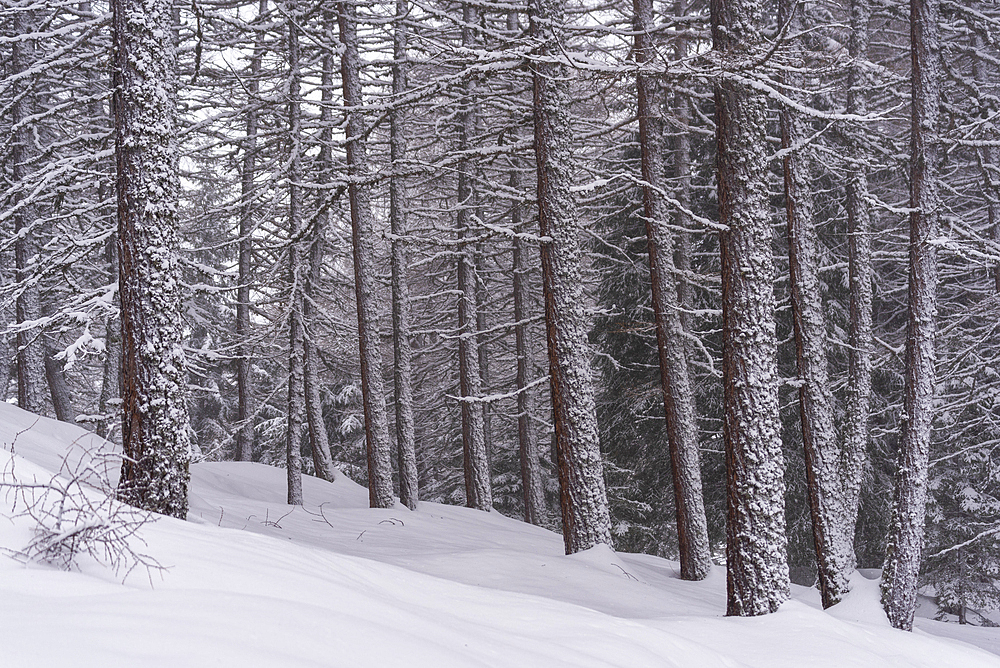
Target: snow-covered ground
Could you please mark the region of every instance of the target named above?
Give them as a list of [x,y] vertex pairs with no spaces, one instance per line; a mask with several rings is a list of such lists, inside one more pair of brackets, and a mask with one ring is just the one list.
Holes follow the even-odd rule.
[[[189,522],[163,518],[142,527],[135,547],[168,568],[150,579],[141,567],[125,577],[92,560],[82,559],[77,573],[37,564],[25,565],[10,555],[30,542],[32,527],[27,517],[0,520],[0,666],[22,667],[189,668],[202,666],[277,667],[449,667],[794,668],[849,667],[866,668],[1000,668],[1000,629],[978,629],[920,619],[914,634],[890,629],[879,607],[877,583],[857,576],[851,598],[828,612],[820,611],[815,591],[794,586],[794,598],[773,615],[751,619],[725,618],[725,576],[722,568],[701,584],[678,580],[678,564],[645,555],[618,554],[602,547],[567,558],[559,535],[499,515],[423,502],[415,513],[400,506],[390,510],[367,509],[367,491],[342,476],[333,484],[307,477],[304,482],[305,507],[286,506],[284,471],[251,463],[207,463],[194,465]],[[34,416],[0,402],[0,445],[15,455],[0,452],[7,479],[48,481],[68,451],[100,446],[100,439],[78,428]],[[0,494],[0,515],[11,516],[11,494]]]

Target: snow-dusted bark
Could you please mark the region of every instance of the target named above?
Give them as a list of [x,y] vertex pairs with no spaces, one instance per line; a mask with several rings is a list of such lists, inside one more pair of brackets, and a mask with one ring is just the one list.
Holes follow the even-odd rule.
[[186,380],[185,361],[181,344],[179,270],[175,252],[178,245],[177,224],[178,173],[177,168],[175,50],[171,40],[171,4],[165,0],[113,0],[113,62],[118,214],[119,278],[123,357],[123,434],[124,458],[118,492],[119,498],[132,505],[181,518],[186,517],[190,451],[185,393]]
[[940,213],[936,169],[939,155],[938,134],[940,86],[939,0],[910,0],[911,51],[911,103],[910,214],[908,316],[905,362],[904,411],[892,523],[883,571],[882,602],[891,625],[904,630],[911,630],[917,601],[917,585],[923,545],[927,490],[928,461],[935,390],[935,353],[937,269],[935,242],[938,235]]
[[[519,457],[525,522],[543,526],[547,520],[547,511],[544,494],[538,437],[537,432],[532,423],[536,408],[536,395],[530,385],[534,368],[534,362],[528,323],[530,312],[529,258],[530,244],[524,237],[517,235],[513,239],[512,256],[512,281],[515,330],[515,350],[517,361],[516,378]],[[526,231],[522,204],[515,200],[512,204],[510,218],[510,228],[518,233]],[[517,158],[513,156],[508,184],[512,193],[519,193],[522,189],[520,169]],[[519,16],[517,11],[509,11],[507,15],[507,35],[514,37],[520,35]],[[518,133],[516,127],[513,131],[515,141]]]
[[[675,223],[678,229],[675,252],[675,264],[678,274],[677,286],[678,302],[681,308],[681,323],[686,334],[691,332],[690,312],[693,307],[693,292],[690,280],[692,248],[691,233],[687,231],[691,222],[686,212],[691,209],[691,145],[690,134],[686,127],[691,124],[690,113],[690,102],[684,92],[676,91],[672,101],[673,114],[681,128],[675,130],[672,151],[674,177],[677,183],[674,195],[679,205],[674,214]],[[688,39],[680,38],[676,44],[676,59],[681,60],[687,58],[689,51]],[[678,0],[674,6],[675,16],[685,16],[688,10],[689,3],[685,0]],[[689,336],[686,343],[689,362],[692,345]]]
[[[462,417],[463,455],[467,506],[483,510],[492,509],[492,489],[489,465],[489,454],[486,447],[484,412],[479,402],[466,400],[478,398],[482,393],[482,384],[477,329],[477,292],[474,247],[467,242],[460,246],[458,261],[458,288],[461,293],[458,304],[460,389]],[[458,163],[458,210],[456,218],[456,229],[459,240],[473,236],[471,227],[476,201],[474,186],[473,162],[466,158]],[[458,115],[458,151],[469,151],[476,124],[475,89],[472,81],[466,81],[462,89],[463,98]],[[474,48],[476,44],[475,28],[477,22],[476,6],[466,2],[463,6],[462,45],[467,48]]]
[[[114,400],[120,400],[122,393],[122,362],[121,329],[120,317],[116,316],[106,318],[105,325],[106,329],[104,358],[101,388],[99,399],[99,412],[102,417],[96,424],[96,433],[103,438],[111,439],[115,428],[115,420],[121,416],[115,409]],[[114,266],[114,274],[118,273],[117,262]]]
[[[316,476],[329,481],[334,481],[335,473],[324,419],[319,377],[320,365],[317,340],[318,334],[318,309],[317,305],[322,277],[322,269],[325,246],[325,231],[328,214],[324,212],[316,216],[308,232],[308,269],[303,306],[303,319],[306,329],[304,344],[304,388],[309,441]],[[334,168],[332,155],[333,89],[336,72],[336,59],[334,54],[328,51],[323,56],[321,83],[321,96],[322,104],[320,116],[320,153],[317,161],[321,180],[326,180]],[[328,33],[332,34],[335,22],[335,14],[329,7],[323,6],[323,22]]]
[[[38,320],[41,314],[39,286],[31,277],[38,271],[39,249],[38,211],[24,183],[37,167],[36,160],[39,153],[32,130],[31,117],[34,112],[34,93],[30,91],[14,100],[11,109],[13,137],[10,156],[12,181],[19,185],[13,201],[16,212],[14,216],[16,281],[24,287],[15,302],[16,323],[28,323]],[[16,333],[16,364],[19,408],[41,415],[45,410],[44,348],[38,331],[27,329]],[[36,63],[36,55],[34,39],[15,40],[11,46],[10,68],[14,74],[29,72]],[[27,36],[37,29],[35,12],[28,9],[14,13],[14,34]]]
[[367,173],[367,162],[364,120],[358,108],[362,103],[355,6],[347,2],[338,4],[338,20],[342,45],[341,70],[344,103],[348,110],[346,154],[348,168],[352,181],[348,189],[351,211],[353,252],[363,399],[368,467],[370,506],[386,508],[394,504],[391,463],[391,443],[389,438],[382,372],[382,359],[379,337],[377,266],[374,253],[374,227],[368,186],[356,183],[356,179]]
[[693,390],[689,379],[685,338],[677,302],[679,298],[673,260],[675,240],[667,227],[667,216],[659,190],[663,169],[662,140],[662,123],[655,81],[641,69],[657,60],[649,32],[653,29],[652,0],[633,0],[635,37],[634,52],[639,71],[636,82],[643,186],[643,207],[646,226],[653,308],[656,325],[658,354],[672,472],[682,579],[702,580],[710,573],[711,558],[703,496],[698,447],[698,429],[696,421]]
[[[236,325],[237,347],[236,351],[238,420],[240,425],[237,432],[235,459],[239,461],[251,461],[254,437],[252,419],[253,412],[250,382],[251,358],[252,351],[248,340],[250,333],[250,290],[252,278],[251,262],[252,252],[252,234],[255,227],[254,212],[255,181],[257,166],[257,137],[259,126],[258,112],[253,102],[259,91],[259,79],[263,55],[263,31],[256,34],[249,74],[245,83],[251,103],[245,114],[246,124],[241,171],[241,200],[238,251],[238,281],[236,305]],[[266,13],[268,0],[260,0],[258,10],[259,18]]]
[[45,346],[44,369],[56,418],[61,421],[75,423],[77,414],[73,407],[72,394],[65,376],[63,362],[56,358],[57,351],[50,346]]
[[[410,338],[410,307],[407,269],[408,255],[405,240],[407,232],[407,195],[405,177],[397,173],[406,155],[406,109],[401,105],[395,105],[390,113],[390,155],[394,171],[390,181],[390,223],[392,236],[392,256],[391,263],[395,409],[397,452],[397,464],[399,480],[400,502],[414,510],[420,495],[415,449],[412,379],[412,350]],[[409,10],[409,0],[397,0],[394,28],[394,58],[392,72],[392,88],[394,97],[401,98],[408,90],[408,32],[405,20]]]
[[291,505],[302,505],[301,441],[305,402],[304,367],[305,363],[304,294],[308,271],[300,202],[301,192],[299,185],[301,178],[302,138],[300,88],[301,76],[299,58],[299,18],[295,1],[285,2],[285,12],[287,28],[288,80],[288,126],[290,152],[288,164],[288,229],[289,237],[288,260],[289,308],[289,351],[287,393],[286,467],[287,481],[287,502]]
[[[722,261],[724,422],[723,427],[727,466],[727,560],[728,614],[746,616],[773,613],[789,595],[784,518],[783,460],[779,432],[771,218],[768,204],[765,100],[748,85],[725,77],[715,87],[719,216],[727,229],[719,234]],[[731,69],[752,60],[761,45],[761,3],[757,0],[711,0],[713,44],[720,64]]]
[[553,403],[564,542],[567,553],[579,552],[600,543],[611,545],[610,521],[598,435],[584,304],[582,293],[580,227],[571,191],[573,162],[567,89],[570,70],[563,61],[563,40],[564,4],[558,0],[531,0],[530,27],[534,45],[532,57],[534,130],[537,180],[537,200],[541,235],[546,238],[541,244],[541,256],[551,391]]
[[[529,242],[520,236],[515,236],[513,244],[513,297],[515,328],[515,348],[517,360],[516,380],[519,454],[525,522],[537,525],[545,524],[547,517],[540,461],[541,454],[536,430],[532,422],[536,407],[534,389],[529,386],[534,365],[529,329],[526,323],[529,317],[530,289],[528,282],[530,267],[528,263]],[[511,229],[521,232],[524,224],[521,204],[514,201],[511,212]],[[520,174],[515,164],[510,173],[509,184],[512,192],[519,192],[521,188]],[[513,22],[516,29],[516,14]]]
[[[849,589],[848,578],[854,567],[853,544],[854,524],[849,519],[842,487],[841,454],[834,421],[826,344],[827,330],[819,271],[821,260],[819,241],[813,218],[811,163],[808,147],[797,148],[806,138],[802,116],[785,106],[780,113],[781,145],[786,152],[783,159],[784,194],[789,248],[790,288],[799,385],[800,420],[805,456],[808,496],[818,571],[818,582],[824,608],[842,601]],[[796,40],[788,47],[789,68],[782,73],[782,80],[794,100],[804,88],[803,76],[793,68],[801,68],[804,62],[801,47]],[[793,34],[801,31],[802,23],[792,0],[782,0],[779,4],[779,22]]]
[[[853,165],[846,186],[846,203],[848,227],[850,307],[848,394],[842,453],[842,463],[844,504],[850,535],[854,535],[857,518],[863,468],[869,437],[873,338],[872,321],[873,287],[872,242],[872,219],[868,189],[868,162],[856,129],[850,134],[848,152]],[[851,34],[849,41],[851,64],[848,75],[847,112],[859,115],[867,114],[865,62],[868,58],[870,0],[851,0]]]

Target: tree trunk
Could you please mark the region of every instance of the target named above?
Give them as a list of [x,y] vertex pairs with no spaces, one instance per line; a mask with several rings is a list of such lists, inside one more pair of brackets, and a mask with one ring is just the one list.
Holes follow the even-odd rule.
[[288,251],[289,315],[289,352],[287,394],[288,409],[286,443],[287,501],[290,505],[302,505],[301,439],[305,400],[304,372],[305,356],[305,335],[303,319],[305,282],[308,280],[300,206],[301,152],[301,127],[298,16],[295,1],[291,0],[286,3],[289,77],[288,98],[288,114],[290,151],[288,173],[289,208],[288,215],[289,246]]
[[[532,422],[536,407],[534,389],[529,386],[534,367],[528,323],[530,316],[530,289],[528,278],[530,268],[527,261],[528,243],[522,236],[516,235],[513,244],[513,292],[515,331],[515,348],[517,360],[516,379],[517,397],[518,438],[525,522],[537,525],[545,525],[547,517],[540,461],[541,455],[537,432]],[[517,233],[523,232],[522,208],[520,202],[514,200],[511,212],[511,228]],[[512,166],[509,181],[510,190],[515,193],[520,192],[521,186],[517,163]],[[516,14],[513,22],[516,28]]]
[[[246,113],[246,132],[241,179],[241,199],[238,256],[238,279],[236,313],[236,332],[238,343],[236,355],[237,369],[238,415],[239,426],[236,437],[236,461],[251,461],[254,438],[253,412],[251,390],[251,358],[252,350],[248,340],[250,333],[250,292],[252,277],[252,236],[255,228],[254,209],[257,149],[258,115],[256,107],[263,52],[263,30],[259,29],[256,34],[247,85],[249,107]],[[268,0],[260,0],[256,24],[261,24],[267,11]]]
[[[806,149],[798,146],[806,138],[801,117],[788,106],[780,111],[781,145],[784,151],[783,170],[789,254],[790,290],[799,385],[800,420],[805,456],[809,504],[818,572],[818,582],[824,609],[842,601],[849,589],[849,576],[853,569],[853,522],[849,523],[842,489],[841,458],[833,415],[826,344],[827,333],[819,269],[821,258],[818,238],[813,219],[811,163]],[[792,34],[799,32],[802,26],[791,0],[782,0],[779,4],[779,24],[786,25]],[[804,88],[803,76],[788,69],[781,76],[793,100]],[[794,42],[791,46],[791,67],[804,67],[800,45]]]
[[653,307],[656,325],[658,355],[674,490],[678,540],[682,580],[702,580],[710,573],[711,559],[702,489],[693,391],[689,380],[685,339],[677,302],[678,295],[673,258],[674,246],[672,236],[666,226],[666,213],[658,191],[663,170],[662,144],[662,125],[654,80],[642,71],[643,67],[656,61],[656,54],[648,33],[653,27],[652,0],[634,0],[635,56],[639,71],[636,84],[640,137],[644,216],[646,225]]
[[[691,141],[687,127],[690,123],[689,101],[683,92],[677,91],[673,100],[674,114],[680,127],[676,133],[673,148],[674,176],[677,181],[675,196],[680,205],[675,212],[675,223],[678,228],[675,264],[678,274],[677,286],[678,300],[681,310],[681,321],[684,332],[690,336],[692,328],[690,312],[693,307],[694,294],[690,280],[692,249],[691,233],[687,231],[691,222],[687,213],[691,207]],[[682,37],[677,40],[677,59],[681,60],[688,57],[689,48],[687,39]],[[679,0],[675,4],[675,16],[685,16],[688,10],[688,3],[684,0]],[[688,335],[686,347],[690,364],[692,346]]]
[[[477,341],[477,287],[473,247],[461,240],[474,235],[471,230],[476,199],[472,160],[463,157],[458,166],[458,212],[456,218],[456,228],[459,241],[458,288],[461,293],[458,304],[460,389],[462,417],[463,455],[467,507],[490,511],[492,507],[492,489],[485,435],[484,414],[482,406],[476,401],[481,395],[480,362]],[[460,151],[469,151],[476,124],[475,91],[472,81],[466,81],[462,91],[463,96],[458,117],[458,147]],[[478,20],[476,6],[466,2],[463,6],[462,46],[469,49],[476,46],[475,29]]]
[[118,492],[120,500],[145,509],[182,518],[186,516],[190,453],[188,416],[185,401],[186,374],[180,327],[180,274],[175,254],[178,244],[177,225],[178,173],[177,169],[175,49],[170,42],[161,38],[172,30],[170,3],[165,0],[149,0],[139,5],[125,0],[113,0],[113,60],[118,216],[119,276],[123,357],[123,435],[124,457]]
[[[511,228],[515,233],[512,250],[513,292],[515,335],[518,439],[525,522],[541,526],[547,524],[548,516],[544,495],[538,435],[532,422],[536,407],[534,388],[529,386],[534,369],[534,364],[528,324],[530,317],[530,287],[528,278],[530,270],[528,262],[529,242],[521,235],[526,229],[521,201],[515,199],[512,203],[511,214]],[[508,185],[516,198],[522,190],[519,159],[512,155]],[[507,15],[507,35],[512,38],[517,37],[520,32],[518,12],[510,10]],[[516,143],[518,133],[516,125],[512,129],[512,140]],[[516,124],[516,117],[511,120]]]
[[[408,205],[405,178],[398,173],[406,154],[406,110],[398,101],[390,112],[390,149],[393,173],[390,183],[390,221],[392,237],[392,256],[391,263],[395,406],[397,452],[397,464],[399,475],[400,501],[410,509],[415,509],[419,498],[419,486],[415,447],[412,381],[412,351],[410,339],[410,308],[407,270],[408,258],[405,238],[408,232],[406,215]],[[408,37],[405,19],[409,11],[408,0],[397,0],[394,30],[393,95],[399,101],[407,93],[408,57]]]
[[935,167],[938,161],[938,114],[940,99],[940,47],[938,34],[939,0],[910,0],[911,43],[911,101],[910,212],[908,318],[905,360],[904,409],[892,524],[883,572],[882,601],[889,621],[896,629],[911,630],[917,602],[917,585],[923,544],[927,491],[928,460],[934,407],[937,262],[934,242],[938,236],[940,208]]
[[[19,96],[12,106],[13,141],[11,147],[11,176],[17,190],[14,197],[14,216],[16,281],[24,287],[16,299],[16,322],[20,325],[37,321],[41,314],[39,286],[34,276],[40,267],[38,217],[36,205],[32,201],[27,180],[38,166],[35,162],[38,156],[30,120],[34,110],[34,91]],[[44,346],[39,332],[29,328],[16,332],[16,365],[18,389],[18,407],[33,413],[43,414],[45,410]],[[34,39],[12,42],[10,67],[14,73],[29,72],[36,63]],[[30,34],[36,30],[34,11],[14,12],[14,33],[18,35]],[[30,81],[24,85],[31,88],[34,84]]]
[[343,47],[341,66],[344,102],[348,112],[346,154],[348,170],[352,178],[349,187],[361,370],[369,480],[370,507],[388,508],[394,505],[391,464],[391,446],[388,433],[378,321],[376,263],[374,255],[374,222],[371,213],[369,187],[357,181],[367,173],[367,162],[364,120],[358,108],[362,103],[355,7],[349,3],[340,3],[338,19]]
[[[845,518],[850,536],[854,535],[856,525],[865,454],[868,446],[870,417],[873,333],[872,328],[873,282],[872,249],[872,224],[868,190],[868,160],[862,147],[861,128],[852,128],[848,149],[853,166],[846,185],[846,203],[848,222],[850,309],[848,400],[842,460]],[[869,0],[851,0],[851,33],[849,48],[852,64],[848,72],[847,112],[864,116],[867,112],[865,63],[868,58],[868,26],[870,15]]]
[[[727,466],[727,614],[745,616],[773,613],[789,595],[784,518],[784,483],[778,412],[773,255],[767,182],[766,107],[763,97],[748,86],[726,76],[715,87],[719,216],[726,229],[720,235],[722,267],[724,420],[723,427]],[[755,0],[711,0],[713,46],[724,62],[738,62],[752,57],[761,46],[761,4]]]
[[549,238],[541,244],[541,256],[551,390],[553,402],[564,541],[567,553],[575,553],[601,543],[611,545],[610,522],[599,442],[582,290],[580,228],[570,187],[572,183],[571,129],[569,115],[568,81],[570,70],[563,61],[563,38],[564,4],[558,0],[532,0],[531,32],[537,44],[532,60],[534,129],[537,181],[537,198],[541,236]]
[[75,424],[77,414],[73,407],[71,391],[64,373],[63,363],[56,358],[57,351],[47,345],[45,349],[44,368],[56,417],[60,421]]
[[[325,225],[328,215],[325,211],[315,217],[309,236],[308,272],[303,309],[303,317],[306,328],[304,343],[304,389],[309,438],[314,467],[317,477],[333,482],[335,476],[328,436],[325,426],[319,376],[320,362],[318,352],[318,300],[320,289],[325,241]],[[322,105],[320,115],[320,151],[318,162],[321,180],[326,181],[333,169],[332,144],[332,124],[333,91],[335,72],[335,55],[327,50],[323,56],[321,94]],[[323,22],[331,34],[335,21],[334,13],[324,5],[323,12]]]

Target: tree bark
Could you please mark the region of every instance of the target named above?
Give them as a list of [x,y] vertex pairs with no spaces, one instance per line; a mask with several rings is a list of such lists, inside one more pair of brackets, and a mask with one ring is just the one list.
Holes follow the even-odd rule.
[[44,368],[52,402],[57,419],[64,422],[75,424],[77,414],[73,407],[72,394],[65,376],[63,363],[56,358],[57,351],[47,345],[45,349]]
[[[41,317],[40,292],[36,275],[40,267],[38,217],[37,205],[32,201],[27,180],[38,167],[35,163],[39,153],[33,134],[30,118],[34,112],[34,91],[30,90],[17,98],[11,107],[12,114],[11,177],[17,188],[13,200],[15,212],[14,216],[16,281],[22,288],[16,299],[15,311],[17,324],[29,327],[16,333],[16,364],[19,407],[32,413],[45,414],[44,346],[39,331],[31,329],[30,325]],[[36,63],[34,40],[27,39],[12,42],[10,66],[14,73],[28,72]],[[37,28],[34,10],[14,12],[14,33],[18,35],[31,34]],[[25,84],[29,89],[35,85],[30,81]]]
[[[789,596],[784,517],[783,460],[779,435],[772,235],[768,205],[765,101],[762,96],[740,81],[724,76],[715,87],[719,220],[727,229],[719,234],[722,266],[724,419],[723,428],[727,467],[727,615],[751,616],[774,612]],[[753,58],[761,44],[761,4],[756,0],[711,0],[712,40],[720,61],[728,68]]]
[[[477,288],[474,247],[461,241],[473,235],[472,228],[476,201],[472,160],[464,158],[458,163],[458,212],[456,218],[456,231],[460,243],[458,253],[458,288],[461,293],[458,306],[459,362],[463,444],[463,457],[467,507],[490,511],[492,507],[492,489],[485,435],[484,409],[476,400],[480,397],[482,386],[477,330]],[[461,152],[470,151],[476,124],[475,91],[472,81],[466,81],[462,90],[463,97],[458,115],[458,147]],[[475,27],[478,21],[476,7],[466,2],[463,6],[462,45],[466,48],[474,48],[476,44]]]
[[581,260],[580,227],[570,189],[572,169],[571,134],[567,85],[570,72],[563,60],[564,4],[558,0],[532,0],[530,17],[531,33],[537,44],[531,59],[538,208],[541,235],[547,239],[541,244],[541,256],[551,391],[553,403],[564,542],[567,553],[574,553],[602,543],[611,545],[610,522],[598,435],[580,268]]
[[[251,461],[254,435],[251,383],[251,358],[252,350],[248,340],[251,331],[250,316],[250,291],[253,278],[251,265],[252,259],[252,236],[255,228],[254,209],[257,148],[259,121],[256,107],[263,54],[263,30],[259,29],[255,36],[254,49],[246,85],[249,99],[246,115],[246,131],[241,178],[241,198],[238,255],[238,279],[236,313],[236,333],[238,341],[236,354],[237,372],[238,415],[239,426],[236,436],[236,461]],[[268,0],[259,0],[257,23],[262,23],[267,10]]]
[[301,148],[301,116],[298,12],[295,0],[288,0],[286,4],[286,15],[289,76],[288,93],[288,114],[290,151],[288,173],[288,189],[289,199],[288,222],[289,240],[288,257],[289,311],[289,352],[287,394],[288,409],[286,443],[287,501],[290,506],[303,504],[302,486],[301,440],[305,402],[304,370],[305,360],[305,335],[303,319],[305,283],[308,279],[300,208]]
[[355,8],[351,3],[339,3],[338,21],[343,48],[341,66],[344,102],[348,112],[346,155],[351,182],[348,189],[351,209],[353,251],[358,320],[359,342],[369,480],[370,507],[388,508],[394,505],[391,464],[391,445],[389,440],[379,336],[376,269],[374,253],[374,222],[372,218],[368,186],[357,182],[367,171],[367,162],[364,121],[360,109],[362,98],[359,74],[360,64],[358,49]]
[[123,436],[124,456],[118,494],[122,501],[149,510],[182,518],[186,516],[190,453],[188,416],[185,401],[186,374],[180,327],[180,275],[175,253],[178,244],[177,225],[178,173],[177,169],[175,49],[169,38],[172,24],[170,3],[165,0],[112,0],[113,62],[118,214],[119,275],[123,357]]
[[[872,241],[872,220],[868,189],[868,161],[862,146],[861,128],[852,128],[848,150],[853,166],[846,185],[846,204],[848,220],[850,316],[848,363],[848,401],[843,450],[844,502],[849,533],[853,537],[856,525],[865,454],[868,446],[870,418],[873,334],[872,325],[873,290]],[[851,35],[848,46],[852,64],[848,72],[847,112],[859,115],[867,114],[865,62],[868,58],[870,0],[851,0]]]
[[[335,475],[328,435],[325,426],[319,376],[318,331],[317,301],[319,297],[325,244],[325,229],[328,213],[322,212],[315,217],[309,235],[308,271],[303,306],[303,318],[306,329],[304,341],[304,380],[305,400],[309,439],[314,467],[317,477],[333,482]],[[323,56],[321,87],[320,142],[321,146],[318,158],[319,178],[325,182],[334,168],[332,152],[332,115],[334,78],[336,72],[335,55],[327,50]],[[323,21],[331,35],[335,22],[334,12],[324,5],[323,12]]]
[[908,322],[905,358],[904,411],[892,523],[883,571],[882,600],[889,621],[896,629],[911,630],[917,602],[917,585],[923,545],[927,490],[928,461],[934,409],[937,264],[935,241],[938,236],[940,207],[935,169],[938,161],[938,121],[940,98],[940,48],[938,28],[939,0],[910,0],[911,44],[911,111]]
[[[790,291],[799,385],[800,423],[805,455],[808,495],[822,604],[827,608],[841,601],[849,591],[849,576],[854,567],[853,546],[853,522],[849,522],[842,485],[841,454],[835,427],[829,378],[826,342],[827,334],[820,274],[820,244],[813,218],[811,163],[807,147],[800,146],[806,135],[800,115],[787,106],[781,109],[780,120],[786,217],[789,248]],[[802,24],[791,0],[780,0],[778,22],[794,34],[801,30]],[[788,95],[795,99],[804,88],[804,78],[792,69],[782,72],[782,81],[788,88]],[[791,67],[804,67],[801,45],[794,41],[790,46]]]
[[397,454],[397,466],[399,474],[400,501],[410,509],[415,509],[419,498],[419,484],[415,448],[412,379],[412,350],[410,338],[410,307],[407,269],[408,257],[406,245],[408,204],[405,177],[398,173],[406,156],[406,110],[399,101],[408,89],[408,33],[405,20],[409,10],[408,0],[397,0],[394,30],[393,94],[397,101],[390,113],[390,155],[393,167],[393,175],[390,182],[390,222],[392,237],[392,255],[391,264],[395,407]]
[[654,61],[656,56],[649,34],[653,27],[652,0],[633,0],[635,37],[634,51],[639,70],[636,80],[643,184],[643,208],[646,225],[653,307],[656,326],[658,355],[674,490],[677,530],[682,580],[702,580],[710,573],[711,559],[703,497],[693,390],[689,379],[685,339],[678,302],[679,297],[673,259],[674,245],[672,235],[666,227],[667,216],[659,190],[663,170],[662,125],[654,80],[641,69]]

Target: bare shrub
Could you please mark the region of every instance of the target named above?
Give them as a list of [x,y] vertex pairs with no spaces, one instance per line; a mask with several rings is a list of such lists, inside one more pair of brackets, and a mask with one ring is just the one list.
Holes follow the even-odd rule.
[[25,563],[46,563],[65,570],[79,570],[81,557],[88,557],[109,567],[125,580],[135,568],[144,568],[152,586],[152,573],[163,571],[164,567],[152,557],[142,551],[147,542],[138,534],[141,527],[157,519],[153,514],[116,501],[110,472],[120,465],[122,455],[111,452],[111,444],[96,448],[86,448],[74,441],[58,472],[47,479],[20,479],[16,476],[13,454],[0,475],[0,486],[11,509],[12,518],[31,518],[33,538],[20,550],[7,550],[13,557]]

